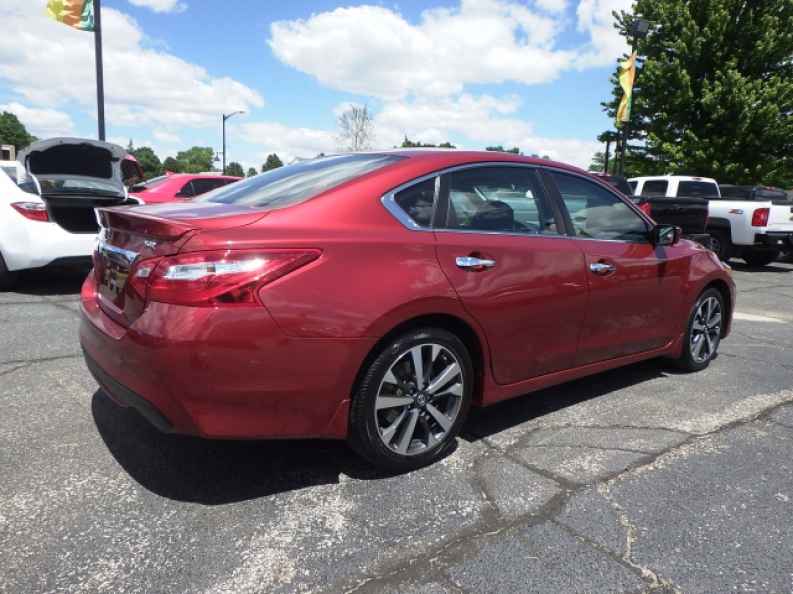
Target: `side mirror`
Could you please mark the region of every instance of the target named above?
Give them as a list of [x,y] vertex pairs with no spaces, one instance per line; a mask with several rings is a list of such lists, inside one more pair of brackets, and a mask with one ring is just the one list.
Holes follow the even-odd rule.
[[651,243],[655,246],[671,246],[679,243],[682,236],[682,230],[679,226],[661,224],[654,227],[651,232]]

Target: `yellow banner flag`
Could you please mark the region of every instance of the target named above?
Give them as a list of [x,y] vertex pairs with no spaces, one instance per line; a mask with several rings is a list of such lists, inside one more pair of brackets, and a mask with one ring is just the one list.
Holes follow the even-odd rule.
[[619,67],[619,82],[623,92],[623,96],[619,104],[616,115],[616,126],[619,127],[625,122],[629,122],[631,113],[633,88],[636,72],[636,61],[637,55],[634,51],[628,58],[620,62]]
[[50,17],[57,21],[65,24],[79,30],[88,31],[94,31],[94,11],[93,0],[49,0],[47,6],[47,12]]

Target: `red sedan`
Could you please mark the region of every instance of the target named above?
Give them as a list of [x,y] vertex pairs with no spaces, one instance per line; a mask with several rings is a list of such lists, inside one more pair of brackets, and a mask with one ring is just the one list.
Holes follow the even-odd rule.
[[196,174],[169,173],[135,185],[130,190],[131,195],[138,198],[147,204],[153,204],[167,202],[177,202],[191,200],[195,197],[228,184],[238,181],[243,178],[210,173]]
[[88,366],[106,393],[121,405],[134,407],[160,429],[215,438],[345,437],[367,459],[390,469],[409,469],[435,460],[447,453],[471,405],[482,406],[580,377],[651,358],[668,357],[691,372],[707,367],[730,328],[735,291],[728,267],[700,245],[680,239],[679,228],[656,225],[614,189],[576,168],[504,153],[452,151],[399,151],[338,155],[297,163],[230,185],[190,203],[100,210],[103,228],[95,258],[95,269],[83,286],[81,340]]

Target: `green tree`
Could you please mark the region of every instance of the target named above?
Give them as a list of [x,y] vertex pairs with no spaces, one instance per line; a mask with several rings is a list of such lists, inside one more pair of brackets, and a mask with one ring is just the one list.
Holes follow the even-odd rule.
[[[793,19],[793,3],[789,0],[636,0],[634,12],[653,23],[647,38],[637,40],[637,48],[641,61],[637,76],[631,121],[626,169],[630,174],[653,173],[687,173],[713,177],[722,182],[793,186]],[[612,99],[604,104],[605,111],[613,118],[621,95],[615,75]],[[617,16],[617,28],[626,36],[632,17],[623,12]]]
[[196,173],[209,171],[213,170],[214,156],[214,150],[210,147],[204,147],[194,146],[189,149],[177,153],[176,160],[181,163],[181,172],[190,173]]
[[436,147],[441,148],[449,148],[453,149],[457,147],[447,141],[443,143],[437,145],[428,143],[423,143],[419,141],[412,141],[405,135],[404,139],[399,148],[432,148]]
[[244,177],[245,173],[241,164],[237,162],[230,162],[226,167],[225,175],[240,177]]
[[162,167],[164,172],[180,173],[184,172],[182,163],[173,157],[169,156],[163,162]]
[[486,147],[486,151],[503,152],[518,154],[521,154],[519,147],[514,147],[510,149],[506,149],[501,145],[497,145],[495,146],[490,146]]
[[253,167],[249,167],[248,171],[247,172],[247,177],[252,177],[256,175],[257,175],[257,170]]
[[37,139],[28,132],[25,127],[13,113],[5,111],[0,114],[0,144],[7,144],[14,145],[17,151],[22,149]]
[[145,179],[149,179],[161,175],[163,171],[163,165],[151,147],[139,147],[127,151],[135,157],[143,170]]
[[283,163],[276,153],[268,155],[265,162],[262,166],[261,171],[264,172],[283,166]]

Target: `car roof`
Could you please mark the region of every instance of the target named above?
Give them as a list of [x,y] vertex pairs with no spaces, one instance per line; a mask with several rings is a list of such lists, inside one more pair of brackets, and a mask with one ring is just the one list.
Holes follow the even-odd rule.
[[698,176],[674,175],[659,175],[657,176],[641,176],[629,178],[629,181],[647,181],[664,180],[669,181],[673,180],[684,181],[698,181],[717,184],[716,179]]

